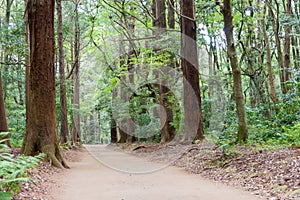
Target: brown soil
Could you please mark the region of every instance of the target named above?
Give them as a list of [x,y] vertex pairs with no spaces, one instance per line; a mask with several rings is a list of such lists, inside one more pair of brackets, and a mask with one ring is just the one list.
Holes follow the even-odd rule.
[[[16,200],[48,200],[52,199],[49,194],[49,190],[54,186],[56,182],[55,177],[58,176],[62,176],[66,170],[63,170],[52,166],[47,162],[42,162],[37,168],[33,169],[29,169],[28,173],[28,177],[32,180],[29,182],[23,183],[21,184],[22,188],[18,195],[13,199]],[[78,150],[63,150],[63,154],[67,161],[70,162],[78,161],[80,159],[80,155]],[[13,152],[16,156],[20,154],[20,149],[14,148]]]
[[[69,162],[71,169],[55,176],[56,182],[55,186],[51,190],[50,195],[50,199],[61,200],[80,200],[84,199],[95,200],[103,199],[108,200],[146,200],[161,199],[180,200],[207,199],[211,200],[215,199],[230,200],[254,200],[258,198],[250,194],[222,184],[218,184],[205,179],[198,175],[191,174],[182,169],[174,167],[164,167],[166,164],[159,164],[147,161],[125,153],[99,145],[97,146],[86,146],[90,153],[86,152],[80,153],[81,160],[76,162]],[[155,168],[154,172],[149,172]]]

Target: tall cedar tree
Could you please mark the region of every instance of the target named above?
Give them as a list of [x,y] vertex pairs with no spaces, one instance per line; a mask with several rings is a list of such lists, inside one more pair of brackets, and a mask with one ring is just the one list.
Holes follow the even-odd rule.
[[[197,37],[197,31],[195,15],[195,9],[194,0],[181,0],[181,30],[182,36],[181,43],[182,65],[183,74],[184,78],[184,121],[185,135],[184,140],[189,141],[203,139],[204,135],[202,120],[202,113],[200,92],[198,64]],[[196,98],[192,97],[196,96]]]
[[[160,104],[163,108],[159,111],[161,112],[160,116],[161,120],[163,115],[166,115],[166,119],[161,121],[161,123],[164,123],[161,130],[161,141],[162,143],[171,141],[174,138],[175,130],[171,123],[173,120],[173,115],[171,107],[173,106],[168,102],[168,97],[170,93],[170,89],[164,85],[168,84],[165,82],[168,81],[168,76],[170,76],[170,73],[168,73],[168,68],[165,68],[165,66],[162,66],[159,75],[160,82],[159,87],[159,98]],[[157,29],[156,32],[156,36],[158,39],[165,34],[167,26],[166,17],[166,4],[165,0],[156,0],[156,22],[155,24]],[[165,53],[165,49],[158,49],[162,54]]]
[[73,110],[72,123],[72,143],[73,145],[77,145],[81,143],[80,135],[80,116],[79,112],[80,106],[80,75],[79,77],[80,71],[80,35],[79,20],[78,11],[79,1],[76,1],[75,8],[75,12],[74,23],[75,27],[74,48],[74,52],[74,71],[72,75],[72,78],[74,82],[74,86],[72,102],[74,111]]
[[55,41],[54,32],[54,0],[28,0],[26,7],[26,16],[28,27],[30,54],[30,70],[26,78],[29,82],[28,91],[28,99],[26,132],[23,143],[22,152],[27,155],[35,155],[40,152],[45,153],[52,164],[59,168],[68,167],[61,154],[57,136],[56,121],[55,85],[54,60],[54,46]]
[[60,104],[61,106],[60,111],[61,125],[60,130],[61,134],[60,141],[63,144],[68,142],[68,126],[67,105],[66,89],[65,76],[65,72],[64,53],[63,40],[62,19],[62,9],[61,0],[57,0],[57,7],[58,27],[58,36],[59,56],[59,64],[60,84]]

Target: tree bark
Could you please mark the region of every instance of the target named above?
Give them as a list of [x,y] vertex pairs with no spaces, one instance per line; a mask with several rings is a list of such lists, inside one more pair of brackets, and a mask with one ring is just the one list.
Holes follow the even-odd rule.
[[60,84],[60,107],[61,105],[60,112],[61,123],[60,132],[60,142],[63,144],[68,142],[68,127],[67,106],[66,88],[65,77],[65,71],[64,52],[63,41],[62,20],[62,9],[61,0],[57,0],[57,7],[58,27],[58,36],[59,56],[59,64]]
[[[1,61],[3,60],[4,64],[2,66],[2,70],[1,68],[2,74],[9,73],[10,69],[8,65],[7,64],[9,61],[9,55],[7,51],[7,47],[4,45],[2,50]],[[4,25],[5,25],[7,29],[8,29],[10,22],[11,12],[11,8],[14,0],[6,0],[5,15]],[[2,77],[2,81],[3,95],[4,99],[6,99],[6,97],[8,89],[7,87],[10,81],[9,79]],[[3,34],[3,40],[7,40],[9,36],[8,36],[5,31]],[[0,27],[2,26],[1,24]]]
[[300,68],[299,65],[300,56],[299,43],[299,39],[298,37],[294,35],[292,38],[292,46],[293,46],[292,50],[293,54],[294,66],[295,69],[299,69]]
[[[139,52],[136,52],[134,45],[134,41],[130,41],[130,45],[131,47],[129,51],[128,53],[127,51],[127,61],[126,66],[127,64],[128,77],[124,76],[125,80],[126,78],[125,82],[129,81],[129,85],[134,85],[134,67],[135,67],[133,63],[134,63],[134,57],[136,57],[138,53]],[[129,112],[130,117],[129,115],[126,120],[127,129],[126,143],[132,143],[136,141],[136,137],[134,136],[135,128],[134,120],[130,114]],[[127,17],[126,15],[125,20],[128,27],[128,31],[130,36],[130,40],[134,38],[135,28],[135,23],[136,19],[133,17],[131,16]],[[126,94],[126,102],[129,102],[130,104],[130,100],[128,94]],[[132,7],[131,6],[130,11],[134,11],[134,8]]]
[[269,38],[267,33],[265,21],[266,9],[266,5],[265,3],[263,10],[263,16],[261,20],[261,25],[263,33],[264,40],[265,42],[266,56],[266,60],[268,75],[269,91],[269,95],[271,100],[274,104],[278,104],[278,96],[276,91],[275,78],[272,66],[272,61],[270,43]]
[[[2,75],[2,71],[6,71],[8,70],[6,64],[2,64],[0,70],[0,132],[8,132],[7,116],[6,115],[5,100],[6,90],[4,90],[3,80]],[[10,19],[11,8],[13,1],[14,0],[6,0],[6,7],[5,24],[8,28],[9,25]],[[5,60],[4,61],[4,63],[7,63],[8,61],[8,56],[6,50],[6,48],[5,45],[1,51],[1,61]],[[10,140],[9,134],[7,134],[5,144],[10,147],[11,147],[9,138]],[[3,39],[6,40],[6,34],[4,33]],[[2,27],[2,23],[0,20],[0,28]]]
[[[160,113],[160,117],[162,128],[160,132],[161,136],[161,143],[170,142],[174,138],[175,134],[175,130],[171,123],[173,120],[173,115],[172,106],[169,101],[170,89],[166,86],[169,79],[171,75],[168,71],[169,66],[166,66],[163,64],[159,73],[158,77],[159,85],[158,90],[159,88],[159,101],[161,106]],[[166,11],[166,4],[165,0],[156,0],[156,21],[157,19],[156,26],[157,30],[156,31],[156,35],[157,39],[162,39],[162,37],[166,32],[167,25],[166,16],[167,18]],[[168,14],[168,21],[169,25],[173,26],[174,20],[172,23],[172,17],[174,18],[174,13],[172,15],[173,9],[172,12]],[[157,47],[157,51],[162,54],[166,53],[164,49]],[[169,64],[172,65],[172,59]],[[163,59],[161,62],[164,63]]]
[[238,120],[238,140],[239,142],[243,142],[247,140],[248,135],[247,122],[247,118],[245,109],[245,105],[242,87],[242,83],[241,70],[238,61],[237,54],[234,42],[233,33],[233,18],[232,14],[231,1],[229,0],[224,0],[224,6],[220,7],[224,17],[224,29],[226,37],[227,45],[227,51],[230,61],[233,77],[233,81],[234,83],[233,88],[236,104]]
[[176,6],[174,6],[175,4],[174,0],[167,0],[168,2],[168,27],[171,29],[175,29],[175,12],[173,8]]
[[56,123],[55,83],[54,62],[54,48],[55,44],[54,31],[54,0],[28,0],[27,4],[28,26],[29,30],[30,58],[30,70],[29,77],[28,100],[29,107],[27,120],[26,133],[24,138],[22,150],[25,155],[35,155],[40,152],[42,152],[46,154],[49,160],[54,166],[62,168],[64,167],[68,167],[61,154],[58,142]]
[[271,19],[272,26],[274,33],[275,41],[277,52],[277,58],[280,69],[280,74],[279,72],[280,78],[280,84],[282,93],[285,94],[287,93],[287,89],[285,85],[284,66],[284,58],[282,50],[281,43],[279,35],[280,25],[279,19],[280,7],[277,1],[278,0],[275,0],[275,4],[277,9],[276,12],[276,17],[275,15],[273,9],[272,11],[272,6],[269,6],[269,12]]
[[[128,134],[127,135],[127,129],[128,131],[127,126],[129,124],[125,123],[129,121],[126,119],[120,119],[122,120],[117,119],[117,129],[119,138],[118,139],[118,143],[126,143]],[[121,41],[119,45],[119,49],[120,59],[119,64],[122,68],[123,67],[126,65],[126,60],[125,62],[126,57],[125,53],[125,49],[123,41]],[[119,85],[120,89],[120,96],[119,96],[122,103],[127,103],[127,96],[128,91],[126,91],[125,87],[127,86],[123,85]],[[121,82],[120,84],[122,84],[126,83],[126,75],[122,75],[120,78]],[[130,116],[125,116],[128,117]]]
[[[198,60],[197,37],[197,28],[196,24],[194,4],[194,0],[181,0],[181,31],[182,35],[181,42],[181,47],[182,67],[184,79],[184,133],[184,141],[201,140],[204,138],[204,133],[202,121],[202,112],[200,92],[199,77],[199,70],[198,72],[199,65]],[[194,94],[197,97],[193,98]]]
[[[8,129],[6,113],[5,107],[4,96],[2,82],[2,78],[1,69],[0,71],[0,133],[2,132],[6,132],[10,131]],[[7,135],[6,138],[5,144],[9,146],[10,147],[9,135]]]
[[74,49],[74,60],[75,68],[72,76],[73,78],[74,83],[73,98],[73,107],[72,126],[72,143],[73,145],[77,145],[81,143],[80,124],[80,112],[79,114],[80,106],[80,54],[80,32],[79,25],[78,8],[79,2],[76,2],[75,15],[75,22],[74,20],[75,28]]
[[[285,33],[284,52],[284,67],[283,74],[285,86],[285,90],[286,94],[288,92],[290,88],[285,84],[290,81],[290,79],[291,73],[289,72],[291,67],[291,62],[290,58],[291,58],[290,54],[291,50],[291,27],[289,24],[285,26]],[[291,0],[286,0],[286,16],[288,20],[287,24],[288,23],[292,16],[291,4]]]
[[[113,116],[112,111],[112,107],[111,109],[111,124],[110,128],[111,138],[111,143],[117,143],[118,140],[117,135],[117,124]],[[118,93],[117,88],[114,88],[112,92],[112,103],[117,97]],[[112,106],[114,106],[113,103]]]

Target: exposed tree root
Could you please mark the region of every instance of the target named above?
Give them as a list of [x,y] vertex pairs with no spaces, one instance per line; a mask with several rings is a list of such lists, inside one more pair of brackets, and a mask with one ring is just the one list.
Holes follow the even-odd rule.
[[35,146],[32,144],[23,145],[21,152],[22,151],[25,155],[32,156],[39,154],[37,153],[42,153],[46,154],[47,157],[46,157],[50,164],[54,166],[62,169],[65,168],[69,169],[70,168],[65,160],[62,155],[59,146],[55,144],[56,145],[48,145],[42,146],[40,149],[36,148],[32,148]]
[[62,155],[60,150],[59,146],[55,147],[51,145],[47,145],[42,148],[42,152],[46,154],[48,159],[53,166],[60,168],[70,168],[67,164]]

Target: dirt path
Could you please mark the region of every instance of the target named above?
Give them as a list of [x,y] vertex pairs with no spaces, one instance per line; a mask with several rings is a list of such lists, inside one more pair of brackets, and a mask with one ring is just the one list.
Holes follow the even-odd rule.
[[61,177],[57,177],[57,185],[53,187],[50,196],[56,200],[124,200],[200,200],[220,200],[254,200],[258,198],[250,194],[222,185],[213,183],[198,176],[193,174],[189,174],[182,169],[162,165],[148,162],[122,152],[116,152],[104,146],[90,146],[86,146],[88,151],[80,153],[82,157],[81,161],[69,163],[72,169],[66,171]]

